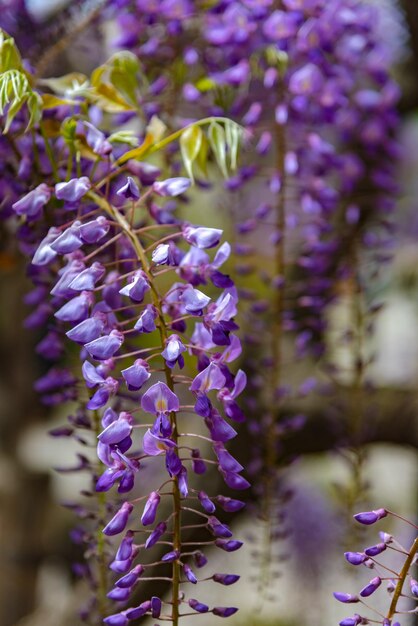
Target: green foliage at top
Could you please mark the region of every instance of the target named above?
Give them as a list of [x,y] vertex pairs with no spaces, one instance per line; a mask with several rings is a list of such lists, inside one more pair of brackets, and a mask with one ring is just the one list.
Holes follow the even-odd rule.
[[27,125],[26,130],[30,128],[40,120],[42,113],[42,101],[38,93],[33,90],[31,84],[29,75],[23,69],[21,57],[13,38],[0,29],[0,115],[4,115],[7,109],[7,113],[3,131],[7,133],[11,124],[22,107],[26,104],[29,114],[29,119]]

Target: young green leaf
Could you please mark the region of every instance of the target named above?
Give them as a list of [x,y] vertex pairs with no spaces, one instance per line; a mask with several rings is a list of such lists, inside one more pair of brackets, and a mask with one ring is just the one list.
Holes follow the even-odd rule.
[[182,158],[189,177],[194,181],[193,170],[193,163],[197,158],[201,149],[202,143],[203,133],[200,127],[194,125],[185,129],[180,138],[180,146]]
[[225,128],[226,142],[228,149],[230,161],[230,166],[232,170],[235,170],[237,166],[237,161],[239,148],[242,134],[242,130],[240,126],[236,123],[231,120],[225,121]]
[[220,124],[216,122],[212,122],[209,127],[208,133],[208,137],[210,145],[214,154],[219,167],[226,178],[228,177],[228,172],[226,162],[226,138],[224,128]]

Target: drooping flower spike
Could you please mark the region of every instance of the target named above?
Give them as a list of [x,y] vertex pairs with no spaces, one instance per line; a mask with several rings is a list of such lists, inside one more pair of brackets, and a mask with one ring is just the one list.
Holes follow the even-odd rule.
[[[97,569],[88,573],[93,587],[110,602],[117,602],[113,614],[109,606],[91,606],[109,624],[122,624],[148,614],[155,619],[169,619],[176,625],[184,605],[192,609],[184,584],[201,580],[189,561],[193,558],[198,569],[208,562],[199,544],[232,550],[242,546],[237,540],[231,547],[216,544],[217,538],[233,536],[221,519],[224,510],[217,490],[200,499],[202,468],[217,468],[227,487],[243,489],[250,484],[240,475],[243,469],[223,447],[218,451],[219,442],[237,435],[217,408],[216,390],[222,387],[235,398],[230,344],[234,345],[236,303],[226,311],[209,312],[208,305],[232,294],[233,282],[228,279],[225,294],[217,272],[216,250],[223,234],[221,229],[204,228],[175,217],[168,221],[164,218],[167,199],[185,195],[192,182],[183,176],[160,180],[158,170],[132,165],[132,176],[125,177],[123,162],[130,166],[129,150],[127,158],[90,121],[83,124],[73,121],[94,154],[87,151],[76,166],[71,145],[55,146],[54,138],[44,137],[46,162],[56,147],[58,156],[39,185],[13,202],[13,211],[21,221],[19,233],[22,249],[29,255],[35,287],[31,301],[36,308],[27,323],[34,327],[46,326],[48,332],[38,348],[52,363],[51,369],[35,384],[45,404],[59,404],[69,399],[79,402],[76,415],[70,417],[71,428],[55,432],[55,436],[78,436],[77,428],[96,434],[97,464],[81,455],[76,470],[91,469],[95,477],[95,488],[106,510],[88,515],[101,523],[96,533],[86,536],[88,550],[103,565],[111,552],[107,576]],[[156,596],[144,597],[136,607],[131,599],[134,586],[140,588],[142,581],[162,578],[171,581],[172,602],[166,603]],[[194,274],[193,250],[208,249],[206,279],[199,291],[186,277]],[[78,375],[53,365],[63,354],[62,345],[71,344],[80,357]],[[223,367],[217,383],[199,382],[201,357],[204,352],[209,370]],[[213,342],[211,351],[196,337],[196,325],[204,323]],[[183,546],[184,526],[198,529],[194,549]],[[198,395],[204,395],[210,408],[205,418],[192,410]],[[228,586],[240,578],[234,574],[212,574],[208,579]],[[141,549],[155,552],[154,565],[143,575],[149,564],[141,562]],[[148,473],[145,495],[136,499],[132,492],[145,484],[139,479],[143,471]],[[222,347],[216,344],[216,325],[226,322]],[[233,607],[206,609],[222,617],[236,611]],[[238,127],[227,120],[206,120],[205,125],[225,124],[225,129]],[[159,144],[150,129],[147,136],[150,147]],[[44,212],[53,222],[46,225],[41,219]],[[198,616],[204,605],[197,601],[195,612]],[[91,169],[93,160],[93,176],[79,175]],[[106,538],[120,538],[119,547]],[[227,137],[223,149],[230,150]],[[179,264],[188,254],[190,260]],[[169,273],[160,271],[165,264]],[[222,360],[223,351],[230,353]]]

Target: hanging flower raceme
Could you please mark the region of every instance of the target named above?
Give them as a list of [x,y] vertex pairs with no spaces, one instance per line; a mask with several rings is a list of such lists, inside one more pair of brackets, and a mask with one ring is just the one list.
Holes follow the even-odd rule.
[[[379,531],[379,542],[359,552],[346,552],[345,557],[348,563],[357,566],[365,566],[369,571],[370,579],[357,594],[334,592],[334,597],[340,602],[346,604],[358,604],[361,614],[357,613],[340,621],[340,626],[356,626],[360,624],[378,623],[384,626],[400,626],[402,617],[416,613],[416,606],[411,609],[411,604],[416,604],[418,596],[418,585],[413,575],[413,568],[418,550],[417,526],[394,513],[382,508],[376,510],[359,513],[354,516],[357,522],[364,525],[372,525],[384,518],[389,517],[397,518],[409,526],[416,538],[412,542],[409,548],[404,547],[393,535],[383,531]],[[390,604],[385,616],[377,611],[372,615],[366,615],[370,609],[369,605],[364,603],[364,599],[374,595],[377,590],[385,587],[390,597]],[[390,554],[397,556],[402,555],[403,562],[399,569],[394,570],[394,566],[388,559]]]
[[[102,523],[97,533],[85,535],[89,551],[103,564],[107,553],[113,552],[107,577],[92,567],[87,576],[99,595],[117,603],[113,612],[102,604],[91,606],[107,624],[125,624],[144,615],[170,620],[176,625],[183,611],[210,612],[223,618],[237,610],[233,607],[209,607],[183,593],[183,584],[213,581],[229,586],[240,578],[234,574],[198,575],[195,570],[207,564],[200,543],[233,552],[242,542],[219,543],[218,539],[233,536],[230,530],[216,515],[240,509],[243,504],[208,488],[204,499],[200,498],[202,474],[215,467],[228,489],[245,489],[249,484],[242,474],[243,468],[226,450],[223,443],[238,434],[221,414],[222,405],[235,405],[235,376],[229,365],[241,351],[231,349],[239,340],[233,333],[238,327],[233,320],[237,302],[232,280],[217,270],[227,258],[228,243],[220,244],[223,233],[221,229],[196,226],[175,216],[175,198],[186,193],[192,181],[180,176],[160,181],[158,168],[133,162],[90,122],[76,120],[74,124],[89,149],[75,167],[73,147],[44,135],[37,154],[47,173],[39,184],[13,197],[12,210],[21,222],[18,234],[22,251],[30,256],[30,273],[35,285],[26,302],[35,308],[26,321],[26,327],[47,329],[36,350],[51,362],[51,368],[35,385],[45,404],[60,404],[67,400],[77,401],[79,406],[68,427],[54,430],[53,436],[72,436],[86,444],[82,430],[96,434],[97,464],[82,454],[74,471],[90,469],[95,477],[95,490],[111,515],[103,525],[103,511],[86,513],[85,508],[74,504],[75,513]],[[156,596],[146,597],[131,609],[133,592],[144,581],[162,579],[172,583],[172,601],[168,604]],[[57,365],[70,344],[81,360],[77,372]],[[195,253],[204,253],[206,266],[197,290],[194,277],[200,268]],[[184,527],[195,530],[195,550],[183,545]],[[154,563],[138,562],[142,549],[155,551]],[[195,330],[203,324],[212,344],[208,351],[206,335],[201,342]],[[203,417],[194,407],[199,398],[209,406]],[[217,341],[216,325],[224,324],[222,342]],[[150,492],[137,497],[143,490],[142,471]],[[114,577],[113,589],[104,589],[102,584]],[[233,305],[221,307],[224,298],[233,300]],[[216,391],[222,389],[224,401],[218,402]],[[56,149],[57,161],[51,161],[52,145]],[[112,544],[122,534],[119,547]],[[86,175],[94,161],[93,175]],[[155,141],[150,130],[147,141]]]

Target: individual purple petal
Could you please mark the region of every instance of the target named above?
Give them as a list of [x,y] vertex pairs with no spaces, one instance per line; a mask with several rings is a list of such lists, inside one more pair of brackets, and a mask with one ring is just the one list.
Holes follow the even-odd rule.
[[250,483],[244,478],[240,474],[233,472],[228,472],[222,471],[222,472],[226,485],[232,489],[239,490],[244,490],[250,488]]
[[70,181],[66,182],[57,183],[55,186],[55,194],[57,198],[73,203],[79,200],[89,191],[91,187],[91,183],[87,176],[82,176],[84,177],[71,179]]
[[215,512],[216,508],[215,506],[208,496],[204,491],[200,491],[198,494],[198,498],[203,508],[207,513],[211,513]]
[[104,277],[105,271],[104,266],[100,263],[94,262],[91,267],[85,269],[77,276],[73,279],[69,285],[69,288],[76,291],[91,290],[95,287],[96,283]]
[[168,472],[171,477],[177,476],[181,473],[182,469],[182,465],[177,453],[173,448],[169,448],[166,452],[166,467]]
[[133,509],[133,505],[128,502],[124,502],[118,511],[115,515],[109,522],[103,530],[103,533],[109,536],[115,535],[121,533],[125,528],[128,522],[129,516]]
[[211,436],[214,441],[226,442],[234,438],[238,433],[224,420],[222,418],[217,411],[213,410],[209,417],[205,418],[205,422],[210,432]]
[[98,435],[98,439],[103,443],[108,444],[106,445],[116,444],[120,442],[131,434],[132,430],[132,417],[127,412],[122,412],[117,420],[113,422]]
[[149,366],[147,362],[141,359],[137,359],[132,366],[121,371],[121,373],[126,382],[128,389],[132,391],[136,391],[140,389],[150,377],[151,375],[149,372]]
[[354,515],[354,519],[360,523],[366,525],[370,525],[387,516],[388,512],[382,508],[380,509],[366,512],[362,512]]
[[168,338],[164,349],[161,354],[165,360],[169,368],[173,368],[177,362],[181,369],[184,365],[184,360],[181,353],[187,351],[178,335],[174,334]]
[[47,264],[55,258],[56,258],[57,254],[51,247],[51,245],[57,238],[61,232],[58,228],[51,227],[45,237],[40,243],[32,259],[32,264],[36,266],[42,266]]
[[191,183],[190,179],[182,177],[175,178],[170,178],[163,181],[158,181],[154,182],[153,186],[153,190],[159,195],[164,197],[169,196],[177,196],[184,193],[190,187]]
[[244,469],[242,465],[225,449],[224,445],[220,442],[216,442],[213,446],[214,451],[218,459],[219,464],[221,468],[225,471],[234,472],[239,472]]
[[42,208],[49,202],[51,195],[51,189],[44,183],[41,184],[14,203],[12,207],[17,215],[25,215],[30,218],[37,219],[42,214]]
[[161,557],[161,561],[166,562],[173,562],[179,559],[180,553],[178,550],[174,550],[165,554]]
[[183,571],[186,577],[192,584],[196,584],[197,583],[197,579],[194,573],[188,564],[185,564],[183,567]]
[[155,320],[158,316],[157,311],[153,305],[147,305],[145,309],[140,316],[134,327],[134,328],[140,332],[148,333],[152,332],[156,329]]
[[228,586],[235,583],[236,582],[240,579],[240,576],[238,575],[227,574],[215,573],[212,578],[216,582],[220,584]]
[[112,151],[112,147],[111,143],[107,140],[105,135],[89,122],[84,121],[84,125],[87,129],[86,138],[87,143],[96,154],[103,157],[108,156]]
[[109,616],[103,619],[103,622],[109,626],[127,626],[128,622],[128,619],[124,613],[118,613]]
[[181,295],[180,300],[184,305],[185,310],[189,313],[196,314],[201,314],[203,309],[208,305],[211,300],[211,298],[199,290],[195,289],[189,284],[183,291]]
[[151,600],[150,602],[149,600],[142,603],[137,607],[126,610],[125,613],[129,621],[134,620],[141,618],[151,609]]
[[339,622],[339,626],[357,626],[362,623],[362,619],[360,615],[356,614],[352,617],[350,617],[343,620]]
[[153,618],[159,618],[161,613],[162,606],[162,602],[161,599],[154,595],[151,599],[151,614]]
[[139,199],[140,195],[138,186],[132,177],[128,176],[127,181],[124,185],[117,190],[116,194],[119,196],[124,198],[128,200],[133,200],[135,201]]
[[76,322],[82,321],[88,317],[89,309],[93,302],[93,300],[90,292],[83,292],[78,296],[74,297],[65,304],[55,313],[55,317],[61,321]]
[[343,603],[355,603],[359,602],[359,600],[358,596],[346,593],[338,592],[333,592],[334,597],[339,601]]
[[209,516],[207,525],[210,531],[215,537],[224,538],[228,538],[232,537],[232,533],[226,524],[222,524],[215,516]]
[[82,371],[83,377],[86,383],[87,387],[91,388],[97,385],[103,384],[105,380],[101,374],[97,372],[97,369],[88,361],[84,361],[82,367]]
[[385,543],[380,543],[378,544],[365,549],[364,552],[368,557],[373,557],[378,555],[382,553],[386,548],[387,547]]
[[104,216],[100,216],[93,220],[79,226],[79,233],[81,238],[84,242],[89,244],[96,243],[102,239],[108,232],[110,228],[108,221]]
[[148,429],[144,435],[142,444],[145,454],[152,456],[156,456],[161,454],[171,448],[175,447],[175,444],[172,440],[159,436],[151,431],[153,430]]
[[132,531],[127,531],[125,537],[123,538],[115,556],[115,559],[121,561],[125,560],[131,557],[133,552],[133,548],[134,534]]
[[231,607],[215,607],[212,611],[215,616],[217,616],[225,618],[231,616],[237,612],[239,608]]
[[68,298],[75,294],[72,289],[69,288],[69,285],[76,276],[85,269],[85,264],[81,261],[77,259],[71,261],[63,268],[58,273],[60,277],[50,292],[51,295],[62,298]]
[[145,549],[149,549],[150,548],[163,536],[167,529],[167,526],[165,522],[160,522],[149,536],[145,543]]
[[128,588],[122,588],[116,587],[106,594],[109,599],[119,602],[124,602],[129,598],[131,590]]
[[344,555],[347,561],[351,564],[355,565],[359,565],[365,562],[367,559],[366,555],[362,553],[356,552],[346,552]]
[[141,406],[144,411],[157,415],[161,413],[168,413],[172,411],[179,411],[180,406],[179,401],[175,393],[169,389],[165,383],[161,382],[157,382],[146,391],[141,400]]
[[79,222],[74,222],[71,226],[62,232],[50,245],[51,249],[57,253],[62,255],[69,254],[80,248],[83,244],[83,243],[79,235]]
[[119,290],[119,294],[127,296],[131,298],[135,302],[142,302],[144,298],[145,294],[150,288],[150,286],[146,274],[141,270],[139,270],[131,277],[130,282],[126,286]]
[[213,408],[211,403],[208,397],[204,393],[202,394],[199,393],[197,396],[194,408],[195,412],[202,417],[209,417],[211,414]]
[[189,599],[188,603],[191,608],[199,613],[204,613],[208,612],[209,608],[207,605],[202,603],[195,599]]
[[188,243],[202,249],[206,249],[211,248],[217,245],[222,237],[223,231],[219,229],[204,227],[198,227],[186,226],[183,230],[183,237]]
[[245,502],[220,495],[216,497],[216,501],[221,507],[224,511],[229,512],[235,512],[240,510],[245,506]]
[[189,492],[188,481],[188,474],[187,470],[183,465],[178,475],[178,484],[179,490],[181,497],[186,498],[187,498]]
[[117,393],[119,385],[118,381],[111,377],[107,377],[104,382],[102,386],[95,392],[93,396],[86,405],[86,409],[91,410],[96,410],[106,405],[109,400],[111,396],[113,396]]
[[98,338],[104,330],[104,322],[99,316],[94,316],[85,320],[84,320],[68,331],[66,332],[66,336],[72,340],[83,345]]
[[158,507],[161,499],[159,494],[153,490],[149,496],[145,505],[143,513],[141,517],[141,523],[145,526],[149,525],[154,523]]
[[244,543],[236,540],[231,540],[221,539],[219,538],[215,540],[215,545],[223,550],[227,552],[233,552],[241,548],[243,544]]
[[373,594],[381,584],[381,582],[382,582],[380,577],[374,577],[369,583],[369,584],[364,587],[360,592],[360,596],[365,597],[367,597]]
[[116,330],[112,330],[109,335],[105,335],[85,344],[85,347],[92,357],[98,360],[103,360],[108,359],[114,355],[120,348],[124,340],[123,334]]
[[152,253],[152,261],[157,265],[167,264],[169,259],[169,254],[170,248],[169,244],[158,244]]
[[410,580],[410,589],[413,596],[418,597],[418,582],[416,579],[412,578]]
[[206,393],[209,391],[216,389],[218,390],[224,387],[226,380],[219,366],[212,361],[207,368],[206,368],[195,377],[189,390],[202,393]]

